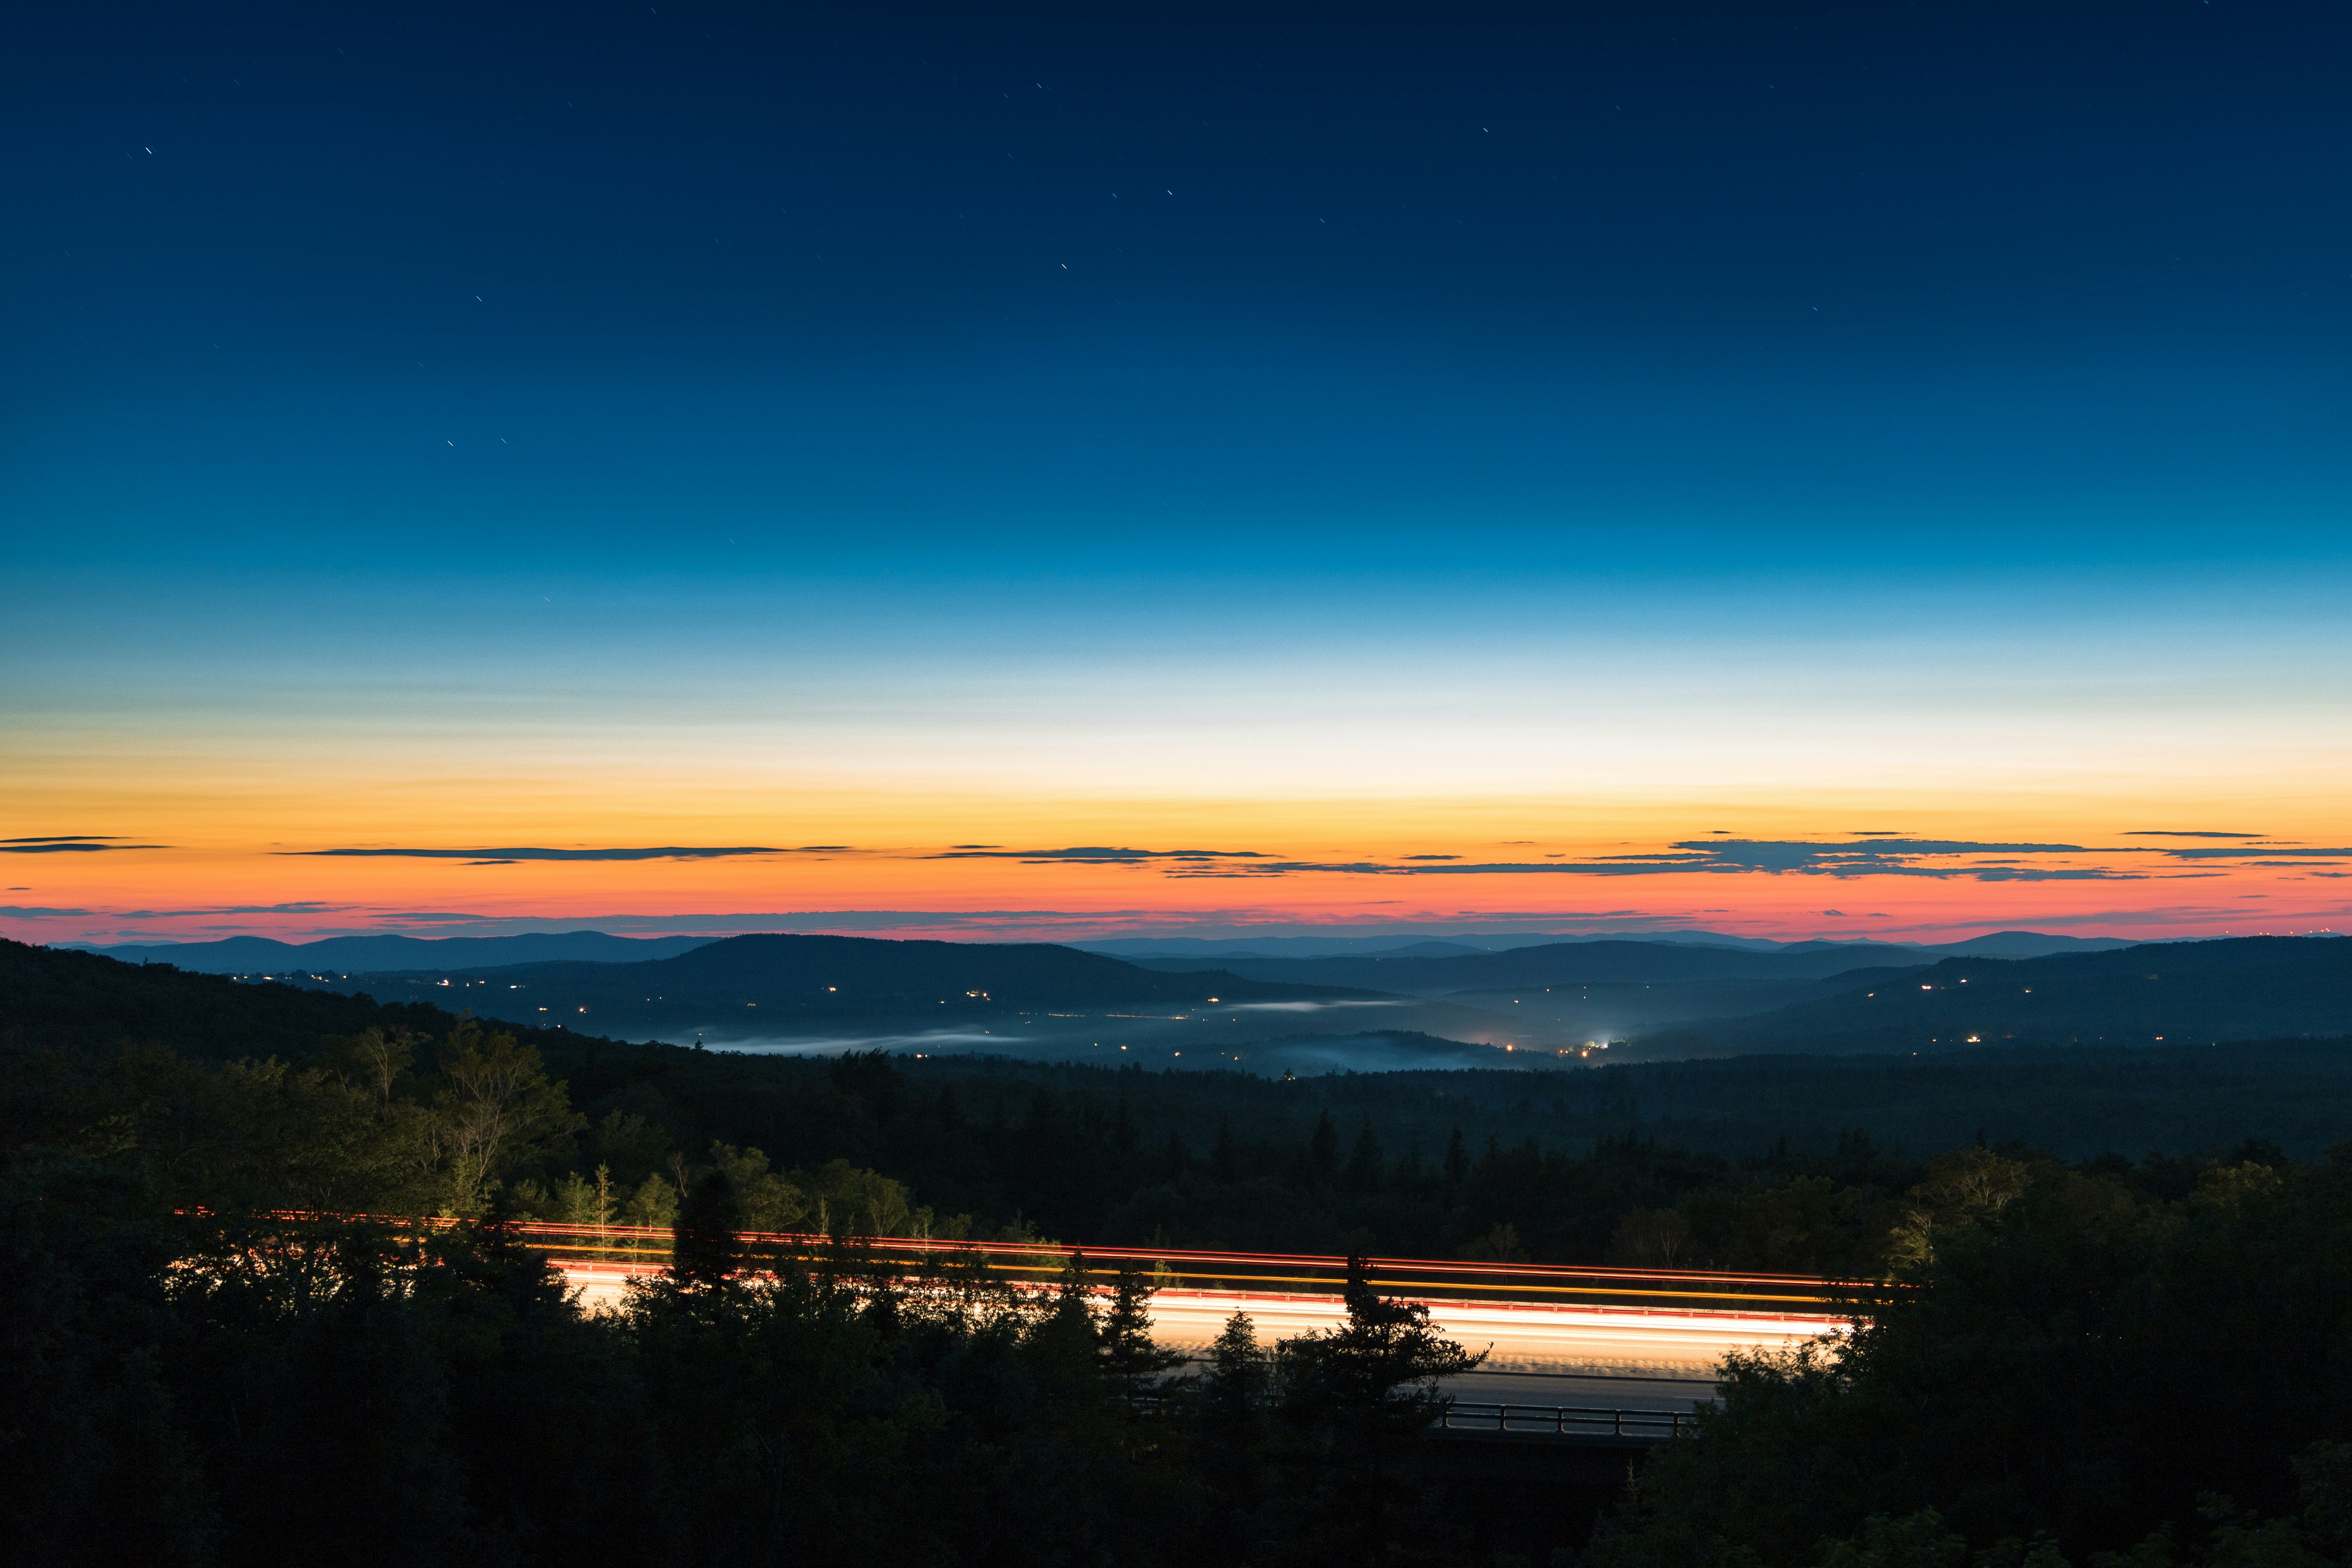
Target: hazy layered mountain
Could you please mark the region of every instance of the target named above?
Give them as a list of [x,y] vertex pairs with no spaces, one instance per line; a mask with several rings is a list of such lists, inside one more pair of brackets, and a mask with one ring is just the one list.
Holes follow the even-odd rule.
[[2121,939],[2076,937],[2021,931],[2001,931],[1954,943],[1925,944],[1862,939],[1812,939],[1793,942],[1700,931],[1632,933],[1455,933],[1442,937],[1402,935],[1368,936],[1299,934],[1242,938],[1115,938],[1070,945],[1137,962],[1151,959],[1203,959],[1220,962],[1235,957],[1278,958],[1448,956],[1566,944],[1629,943],[1727,948],[1759,953],[1836,949],[1854,954],[1853,963],[1869,963],[1873,952],[1924,954],[1932,957],[1974,953],[2002,956],[2036,956],[2062,952],[2101,951],[2137,945]]
[[1143,969],[1111,958],[1050,944],[994,944],[780,934],[724,938],[677,957],[641,963],[551,963],[457,971],[416,971],[337,977],[333,989],[367,992],[381,1000],[418,1000],[523,1022],[554,1023],[628,1036],[703,1030],[744,1035],[882,1021],[899,1030],[915,1022],[1149,1006],[1163,1016],[1213,1004],[1316,1004],[1363,996],[1341,988],[1255,981],[1215,971],[1175,974]]
[[[299,943],[249,936],[187,943],[60,944],[134,963],[166,963],[194,973],[252,976],[293,973],[333,974],[431,971],[448,973],[514,964],[558,962],[637,963],[670,958],[709,944],[716,939],[688,936],[635,938],[580,931],[491,937],[423,938],[396,934],[341,936]],[[1075,949],[1171,970],[1167,959],[1185,960],[1192,968],[1216,968],[1234,957],[1285,958],[1359,956],[1444,958],[1563,944],[1601,945],[1601,939],[1512,933],[1438,939],[1406,936],[1367,938],[1304,936],[1224,940],[1148,938],[1072,944]],[[1701,932],[1643,939],[1636,944],[1723,946],[1760,952],[1835,950],[1852,954],[1848,965],[1874,961],[1872,952],[2016,956],[2130,944],[2029,932],[2003,932],[1932,949],[1872,942],[1811,942],[1786,944]]]
[[2117,951],[2014,960],[1952,957],[1921,968],[1881,969],[1839,978],[1853,984],[1835,994],[1745,1017],[1719,1018],[1643,1033],[1632,1051],[1645,1058],[1717,1057],[1764,1052],[1925,1052],[2000,1043],[2115,1046],[2208,1044],[2237,1040],[2352,1034],[2352,941],[2328,937],[2255,937],[2142,945]]
[[1232,955],[1293,958],[1401,954],[1437,956],[1505,950],[1515,947],[1549,944],[1573,938],[1540,932],[1437,937],[1409,934],[1366,936],[1334,934],[1300,934],[1222,939],[1187,937],[1112,938],[1068,944],[1081,949],[1134,961],[1148,957],[1215,959]]
[[2039,957],[2072,952],[2105,952],[2150,944],[2109,938],[2081,938],[2023,931],[2011,931],[1990,933],[1958,942],[1926,945],[1920,951],[1946,956]]
[[1220,965],[1247,978],[1285,984],[1362,988],[1428,996],[1460,992],[1585,984],[1665,984],[1728,980],[1813,980],[1871,963],[1933,963],[1933,956],[1907,950],[1823,943],[1767,952],[1643,942],[1595,942],[1544,945],[1507,952],[1436,957],[1380,955],[1308,959],[1235,958],[1221,961],[1178,958],[1140,958],[1139,965],[1172,972]]
[[627,938],[590,931],[487,937],[420,938],[400,935],[343,936],[297,944],[247,935],[206,942],[116,945],[63,944],[73,950],[92,952],[130,963],[167,963],[194,973],[247,976],[273,975],[285,973],[346,973],[430,969],[449,973],[509,964],[562,961],[635,963],[669,958],[708,944],[713,939],[685,936]]

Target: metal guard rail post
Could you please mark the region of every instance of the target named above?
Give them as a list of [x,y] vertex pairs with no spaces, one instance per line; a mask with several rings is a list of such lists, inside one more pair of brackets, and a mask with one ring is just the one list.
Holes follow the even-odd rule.
[[1677,1411],[1457,1402],[1448,1405],[1437,1423],[1442,1429],[1569,1437],[1599,1436],[1655,1440],[1670,1440],[1696,1434],[1696,1415]]

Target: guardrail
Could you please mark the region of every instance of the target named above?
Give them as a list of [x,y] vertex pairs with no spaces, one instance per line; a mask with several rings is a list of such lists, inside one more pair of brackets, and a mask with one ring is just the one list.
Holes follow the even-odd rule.
[[1454,1402],[1445,1411],[1435,1425],[1440,1430],[1545,1437],[1663,1442],[1697,1435],[1697,1417],[1685,1412]]

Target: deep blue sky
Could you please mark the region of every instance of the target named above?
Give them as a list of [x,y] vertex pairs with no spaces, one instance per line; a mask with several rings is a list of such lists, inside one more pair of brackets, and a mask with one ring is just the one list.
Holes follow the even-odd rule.
[[341,566],[462,548],[478,568],[561,556],[586,576],[737,565],[864,574],[887,549],[906,570],[1150,571],[1242,549],[1255,565],[1455,571],[1489,545],[1526,566],[1913,568],[1963,542],[2030,563],[2341,560],[2352,359],[2352,28],[2344,5],[1538,7],[1387,18],[1339,6],[1108,15],[708,6],[61,7],[25,17],[6,66],[7,505],[37,536],[16,559],[46,567],[287,555]]
[[[1226,847],[1335,867],[1439,854],[1597,865],[1718,834],[1779,844],[1882,829],[1958,845],[2112,846],[2126,831],[2226,831],[2342,847],[2352,708],[2352,5],[2148,0],[2132,4],[1322,8],[60,5],[14,17],[0,90],[0,838],[100,833],[169,849],[38,855],[0,894],[35,932],[125,931],[157,909],[336,921],[852,910],[1079,910],[1248,924],[1237,884],[927,858],[944,845]],[[1800,876],[1451,879],[1330,880],[1295,892],[1298,918],[1549,922],[1579,910],[1748,929],[2230,931],[2343,923],[2345,872],[2297,862],[2154,875],[2120,849],[2110,863],[1893,872],[1825,911]],[[502,867],[289,858],[281,849],[380,846],[855,845],[889,860]]]

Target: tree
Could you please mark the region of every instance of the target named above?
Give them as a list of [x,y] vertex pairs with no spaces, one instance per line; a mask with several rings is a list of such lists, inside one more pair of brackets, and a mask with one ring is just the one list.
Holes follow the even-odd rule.
[[678,1215],[680,1201],[675,1184],[660,1171],[649,1173],[624,1203],[619,1211],[620,1223],[632,1226],[660,1228],[671,1226]]
[[1272,1382],[1272,1357],[1256,1341],[1253,1320],[1237,1310],[1226,1323],[1210,1351],[1208,1370],[1198,1390],[1201,1461],[1213,1499],[1218,1534],[1216,1561],[1252,1562],[1265,1526],[1260,1517],[1267,1490],[1268,1405]]
[[812,1215],[816,1203],[793,1180],[770,1171],[768,1156],[758,1148],[738,1148],[714,1141],[710,1152],[714,1165],[727,1173],[735,1193],[743,1230],[772,1233],[793,1231]]
[[1358,1194],[1370,1193],[1379,1185],[1385,1154],[1373,1131],[1370,1120],[1367,1115],[1347,1166],[1345,1180],[1348,1190]]
[[1211,1154],[1211,1170],[1215,1181],[1221,1184],[1230,1184],[1239,1180],[1239,1161],[1237,1148],[1232,1134],[1230,1118],[1221,1118],[1218,1131]]
[[478,1212],[494,1182],[519,1163],[560,1150],[586,1121],[572,1112],[563,1084],[548,1079],[536,1048],[520,1046],[505,1031],[487,1036],[468,1016],[455,1027],[440,1061],[445,1083],[435,1103],[434,1136],[444,1163],[447,1212],[467,1215]]
[[1366,1552],[1401,1533],[1411,1494],[1397,1464],[1452,1401],[1439,1385],[1442,1379],[1467,1373],[1484,1361],[1442,1335],[1424,1303],[1383,1300],[1374,1291],[1365,1259],[1350,1256],[1345,1289],[1348,1321],[1343,1326],[1284,1342],[1278,1356],[1281,1413],[1296,1441],[1294,1455],[1329,1509],[1324,1530],[1334,1546],[1352,1541]]
[[1115,1278],[1111,1300],[1102,1316],[1097,1332],[1101,1366],[1129,1393],[1186,1361],[1184,1353],[1160,1349],[1150,1338],[1150,1300],[1155,1291],[1150,1276],[1130,1261],[1122,1264]]
[[1889,1244],[1891,1261],[1899,1268],[1917,1268],[1933,1261],[1937,1229],[1968,1226],[1997,1213],[2029,1189],[2032,1173],[2026,1163],[2000,1156],[1980,1146],[1943,1152],[1930,1161],[1926,1177],[1906,1193],[1904,1217],[1895,1227]]
[[1318,1185],[1328,1183],[1336,1172],[1338,1156],[1338,1137],[1334,1122],[1328,1109],[1321,1111],[1310,1139],[1308,1152],[1311,1180]]
[[375,1099],[380,1115],[390,1115],[395,1091],[408,1077],[415,1061],[417,1037],[407,1029],[375,1026],[349,1037],[328,1037],[324,1042],[323,1060],[330,1068]]
[[833,1159],[813,1173],[800,1173],[799,1180],[815,1194],[818,1226],[831,1236],[865,1237],[903,1236],[912,1228],[917,1215],[905,1184],[873,1171],[854,1166],[845,1159]]
[[1689,1221],[1678,1209],[1652,1209],[1636,1207],[1627,1210],[1619,1219],[1610,1253],[1613,1261],[1641,1267],[1674,1268],[1690,1234]]
[[1457,1126],[1452,1130],[1443,1164],[1444,1178],[1449,1195],[1458,1193],[1467,1175],[1469,1167],[1462,1129]]
[[552,1196],[557,1213],[566,1224],[600,1227],[613,1223],[614,1205],[609,1167],[600,1163],[595,1169],[593,1180],[571,1172],[556,1184]]
[[724,1166],[709,1171],[695,1183],[678,1211],[674,1229],[672,1277],[680,1287],[719,1289],[733,1277],[740,1265],[740,1202],[733,1184]]
[[[2297,1455],[2342,1435],[2352,1375],[2340,1349],[2352,1336],[2352,1149],[2320,1165],[2209,1164],[2179,1198],[2168,1161],[2150,1172],[2098,1161],[2086,1172],[1977,1150],[1941,1158],[1911,1196],[1931,1222],[1899,1288],[1859,1293],[1852,1333],[1781,1354],[1730,1357],[1697,1442],[1664,1445],[1645,1465],[1631,1510],[1589,1555],[1597,1568],[1737,1562],[1804,1568],[1829,1541],[1850,1543],[1839,1562],[1892,1561],[1901,1540],[1958,1537],[1977,1563],[2129,1552],[2116,1566],[2205,1560],[2236,1568],[2303,1562],[2282,1546],[2288,1526],[2245,1526],[2232,1538],[2200,1497],[2217,1493],[2273,1516],[2287,1503]],[[2325,1465],[2305,1474],[2306,1486],[2334,1486]]]

